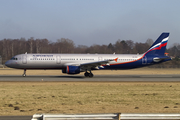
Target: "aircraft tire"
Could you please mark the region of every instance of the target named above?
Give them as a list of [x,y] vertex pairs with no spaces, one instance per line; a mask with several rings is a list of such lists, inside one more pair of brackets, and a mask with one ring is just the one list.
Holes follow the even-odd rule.
[[89,77],[92,77],[95,76],[91,73],[89,73]]
[[26,77],[26,74],[21,75],[24,77]]
[[87,72],[85,72],[84,75],[85,77],[89,77],[89,73]]

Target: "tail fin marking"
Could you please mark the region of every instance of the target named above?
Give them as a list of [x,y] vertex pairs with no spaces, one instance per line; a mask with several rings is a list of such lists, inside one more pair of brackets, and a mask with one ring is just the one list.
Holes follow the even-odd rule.
[[162,40],[162,42],[157,44],[150,48],[147,52],[154,50],[157,50],[158,48],[158,50],[162,48],[160,47],[163,47],[167,45],[167,42],[169,37],[166,38]]
[[162,33],[160,36],[149,49],[145,54],[147,55],[148,54],[153,54],[164,55],[166,48],[167,43],[169,38],[169,33]]

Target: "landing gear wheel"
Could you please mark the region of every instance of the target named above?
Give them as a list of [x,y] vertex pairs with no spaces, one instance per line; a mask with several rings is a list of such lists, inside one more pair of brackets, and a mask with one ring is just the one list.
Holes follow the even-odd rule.
[[95,76],[91,73],[89,73],[89,77],[92,77]]
[[91,72],[91,70],[89,74],[89,72],[85,72],[84,75],[86,77],[93,77],[94,76]]
[[26,77],[26,69],[24,69],[24,72],[22,76],[25,77]]
[[85,77],[89,77],[89,73],[87,72],[85,72],[84,75]]

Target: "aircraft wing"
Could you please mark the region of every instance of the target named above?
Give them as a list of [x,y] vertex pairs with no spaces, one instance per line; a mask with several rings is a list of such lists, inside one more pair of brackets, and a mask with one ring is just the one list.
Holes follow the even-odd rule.
[[103,65],[110,65],[109,62],[112,61],[116,61],[116,63],[118,58],[114,59],[108,60],[93,62],[89,63],[86,63],[80,64],[81,69],[85,69],[83,70],[88,69],[94,68],[95,69],[100,69],[97,67],[102,67],[103,68],[102,64]]

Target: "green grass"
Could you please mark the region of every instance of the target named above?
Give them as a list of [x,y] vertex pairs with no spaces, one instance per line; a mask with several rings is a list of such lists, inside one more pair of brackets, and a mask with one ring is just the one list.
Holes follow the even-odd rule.
[[36,113],[70,113],[74,114],[79,113],[179,113],[180,109],[180,82],[0,82],[0,115],[32,115]]

